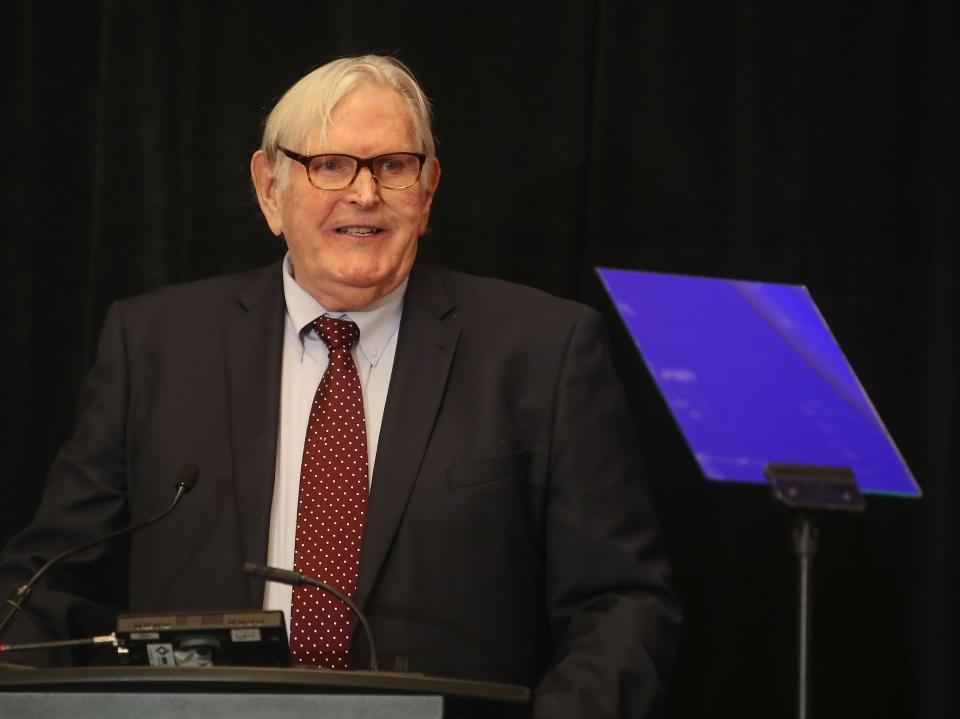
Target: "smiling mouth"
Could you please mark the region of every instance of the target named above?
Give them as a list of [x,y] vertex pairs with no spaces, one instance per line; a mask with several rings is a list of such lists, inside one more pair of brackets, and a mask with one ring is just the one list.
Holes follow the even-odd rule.
[[344,226],[336,229],[336,233],[359,237],[364,237],[378,234],[383,231],[381,228],[366,226]]

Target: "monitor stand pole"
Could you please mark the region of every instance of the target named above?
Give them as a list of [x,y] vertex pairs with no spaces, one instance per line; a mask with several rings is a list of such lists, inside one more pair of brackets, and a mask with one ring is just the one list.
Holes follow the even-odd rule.
[[797,590],[798,621],[797,704],[797,719],[810,719],[811,635],[813,608],[813,565],[818,543],[817,515],[829,511],[864,511],[866,504],[851,471],[846,468],[827,467],[778,463],[769,463],[764,470],[777,504],[793,513],[792,547],[797,560],[798,585]]

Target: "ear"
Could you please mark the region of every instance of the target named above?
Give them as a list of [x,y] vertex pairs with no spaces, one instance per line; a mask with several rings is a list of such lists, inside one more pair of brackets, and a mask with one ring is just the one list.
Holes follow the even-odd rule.
[[257,150],[252,156],[250,166],[252,181],[255,188],[259,204],[269,227],[275,236],[280,236],[283,230],[282,221],[281,201],[278,176],[274,164],[270,163],[263,150]]
[[423,205],[421,211],[422,215],[419,230],[420,237],[427,231],[430,209],[440,180],[441,170],[440,164],[438,159],[435,157],[430,159],[433,164],[433,170],[430,174],[430,180],[424,190]]

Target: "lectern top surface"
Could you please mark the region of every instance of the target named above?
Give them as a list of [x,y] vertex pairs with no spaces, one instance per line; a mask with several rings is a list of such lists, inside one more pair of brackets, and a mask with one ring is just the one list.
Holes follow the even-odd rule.
[[764,467],[770,462],[849,467],[863,492],[919,497],[919,487],[806,288],[802,286],[599,268],[598,273],[706,478],[714,480],[765,484]]
[[112,667],[83,667],[48,669],[0,669],[0,694],[9,691],[92,691],[96,689],[114,692],[206,691],[211,693],[234,692],[301,692],[441,695],[453,698],[524,704],[530,701],[529,688],[517,685],[407,673],[359,671],[338,671],[310,668],[240,667],[205,667],[201,668],[116,666]]

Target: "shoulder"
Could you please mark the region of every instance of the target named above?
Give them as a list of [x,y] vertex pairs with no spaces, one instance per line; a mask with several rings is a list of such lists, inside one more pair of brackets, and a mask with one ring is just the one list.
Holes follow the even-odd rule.
[[459,345],[470,355],[483,358],[526,357],[536,366],[542,367],[559,358],[567,357],[572,349],[584,345],[605,346],[606,330],[599,312],[583,304],[555,296],[538,289],[498,279],[476,276],[433,265],[417,265],[405,301],[401,333],[406,325],[408,335],[414,328],[435,327],[457,332]]
[[254,270],[161,287],[151,291],[117,301],[114,306],[124,315],[148,316],[154,315],[201,316],[221,313],[234,307],[262,302],[276,296],[282,297],[281,263],[274,263]]
[[423,270],[435,272],[439,281],[448,293],[455,307],[461,312],[478,313],[498,319],[510,316],[520,319],[536,318],[541,322],[561,321],[565,323],[583,321],[596,321],[600,316],[593,308],[578,302],[553,295],[536,288],[495,278],[473,275],[437,266],[427,266]]
[[232,303],[243,300],[250,291],[272,288],[282,293],[281,263],[274,263],[267,266],[244,272],[213,277],[184,283],[165,286],[121,300],[117,303],[134,311],[147,310],[153,307],[161,307],[165,309],[174,309],[180,307],[192,310],[220,302]]
[[104,325],[106,331],[119,331],[136,344],[153,345],[157,342],[173,342],[196,333],[209,333],[235,317],[247,314],[252,310],[264,310],[276,314],[279,322],[282,317],[283,297],[280,263],[276,263],[255,270],[163,287],[115,302],[109,310]]

